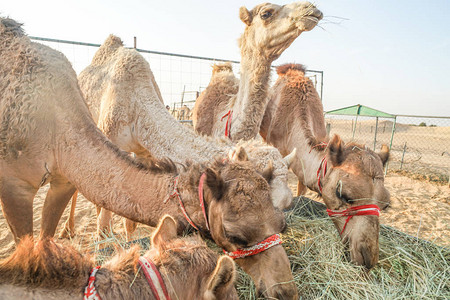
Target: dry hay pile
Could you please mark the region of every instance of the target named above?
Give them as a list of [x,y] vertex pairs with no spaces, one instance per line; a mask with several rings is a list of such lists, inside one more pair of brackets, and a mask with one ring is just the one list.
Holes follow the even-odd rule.
[[[346,261],[344,247],[330,218],[326,215],[324,205],[305,198],[297,198],[294,209],[286,213],[289,228],[283,236],[284,246],[288,254],[301,299],[450,299],[450,250],[407,235],[390,227],[382,225],[380,231],[380,262],[368,273],[361,267],[357,267]],[[238,287],[242,299],[255,299],[254,288],[248,276],[241,272]]]
[[[283,235],[283,244],[289,256],[294,277],[301,299],[450,299],[450,250],[405,234],[388,226],[381,225],[380,236],[380,259],[378,264],[369,272],[346,261],[344,247],[330,218],[326,215],[324,205],[306,198],[302,197],[295,199],[296,206],[286,214],[289,227]],[[239,277],[237,287],[240,299],[257,300],[254,286],[249,276],[239,269]],[[98,251],[99,244],[94,244],[98,259],[102,260],[113,254],[114,250],[111,246]],[[112,243],[124,247],[129,246],[111,237],[100,243]],[[148,248],[149,244],[148,237],[137,241],[144,248]],[[221,253],[220,249],[211,242],[209,245]]]

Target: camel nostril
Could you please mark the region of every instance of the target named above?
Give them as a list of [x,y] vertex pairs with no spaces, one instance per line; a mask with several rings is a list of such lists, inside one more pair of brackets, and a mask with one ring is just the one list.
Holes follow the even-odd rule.
[[369,249],[368,250],[367,246],[361,246],[360,250],[362,258],[363,258],[363,262],[361,262],[361,265],[364,265],[369,271],[372,267],[373,268],[377,261],[375,260],[377,259],[373,259],[373,255]]

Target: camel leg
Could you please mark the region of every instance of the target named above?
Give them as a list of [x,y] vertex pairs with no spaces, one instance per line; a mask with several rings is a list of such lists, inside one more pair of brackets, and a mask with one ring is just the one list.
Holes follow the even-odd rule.
[[59,177],[54,179],[50,183],[50,188],[47,194],[44,204],[42,212],[41,227],[40,238],[49,237],[53,237],[55,233],[58,223],[71,197],[76,190],[75,186],[65,179],[66,178]]
[[74,216],[76,206],[78,191],[75,191],[75,192],[72,197],[71,203],[71,207],[68,219],[67,220],[64,225],[64,227],[61,231],[59,235],[60,238],[73,238],[75,235],[74,222],[75,214]]
[[126,237],[127,241],[130,241],[133,233],[134,233],[137,227],[137,223],[129,219],[125,218],[124,219],[124,224],[126,231]]
[[297,197],[305,194],[307,190],[307,187],[300,181],[298,181],[297,188]]
[[0,197],[3,214],[14,237],[16,243],[18,243],[23,236],[28,235],[33,235],[33,199],[38,190],[26,182],[19,179],[9,177],[11,178],[4,178],[0,179]]
[[112,212],[103,208],[101,208],[101,210],[98,216],[97,223],[97,233],[100,238],[103,235],[109,235],[112,231]]

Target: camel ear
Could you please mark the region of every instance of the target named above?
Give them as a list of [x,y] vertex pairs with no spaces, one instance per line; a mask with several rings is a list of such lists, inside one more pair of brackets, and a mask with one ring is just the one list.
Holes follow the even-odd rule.
[[159,247],[164,244],[164,243],[174,239],[177,237],[177,223],[174,218],[168,215],[164,215],[166,216],[163,216],[158,225],[152,236],[152,243],[155,247]]
[[248,26],[250,26],[252,21],[253,17],[251,13],[246,7],[242,6],[239,11],[239,16],[242,22],[243,22]]
[[290,167],[290,166],[293,162],[295,158],[297,150],[297,148],[294,148],[294,149],[291,153],[287,155],[283,158],[288,168]]
[[230,160],[233,161],[248,161],[248,156],[245,150],[242,146],[238,146],[237,148],[229,151],[228,155]]
[[338,166],[344,161],[344,157],[343,153],[344,147],[343,143],[339,135],[334,135],[333,139],[331,141],[328,145],[328,152],[330,160],[333,166]]
[[206,290],[204,294],[204,299],[210,300],[217,299],[224,299],[230,296],[230,289],[234,289],[235,273],[235,265],[233,261],[230,257],[224,255],[219,258],[216,268],[213,273],[209,278]]
[[206,172],[206,184],[210,190],[213,196],[216,200],[220,200],[223,197],[225,188],[225,184],[219,173],[214,170],[210,168],[207,168],[205,174]]
[[383,144],[380,152],[377,153],[379,156],[383,164],[384,167],[389,158],[389,149],[387,145],[385,144]]
[[268,164],[263,171],[261,175],[265,178],[268,183],[270,183],[273,178],[273,173],[274,169],[272,160],[270,160]]

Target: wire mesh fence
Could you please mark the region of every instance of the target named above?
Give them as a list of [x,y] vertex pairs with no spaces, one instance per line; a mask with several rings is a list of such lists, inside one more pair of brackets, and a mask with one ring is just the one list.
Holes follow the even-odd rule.
[[[448,181],[450,171],[450,118],[446,117],[441,118],[406,116],[398,116],[394,119],[384,118],[365,117],[359,116],[358,119],[350,116],[326,115],[327,126],[331,135],[338,132],[346,142],[352,140],[364,144],[372,149],[379,150],[382,144],[391,145],[391,158],[389,164],[389,170],[405,170],[427,176],[431,176],[442,181]],[[227,61],[231,62],[235,75],[239,77],[239,62],[220,59],[159,52],[141,49],[137,49],[150,64],[152,70],[165,102],[175,118],[181,121],[189,120],[192,109],[198,96],[208,85],[211,77],[213,63],[218,63]],[[72,64],[77,74],[89,65],[100,44],[94,44],[35,37],[30,38],[63,52]],[[322,95],[323,87],[323,71],[308,70],[306,74],[313,81],[319,94]],[[272,81],[277,78],[274,70],[272,70]]]
[[[240,63],[236,61],[217,58],[200,57],[141,49],[137,49],[149,63],[161,92],[164,101],[176,115],[180,115],[178,112],[181,107],[192,108],[199,93],[207,87],[211,78],[212,70],[211,66],[215,63],[230,62],[236,76],[239,77]],[[31,39],[44,44],[65,54],[78,74],[91,63],[91,61],[100,44],[96,44],[72,41],[60,40],[38,37],[30,37]],[[323,71],[307,70],[306,74],[315,83],[320,95],[322,95],[323,81]],[[271,77],[273,81],[277,76],[273,68]]]
[[373,150],[379,151],[382,144],[386,144],[391,147],[390,156],[388,167],[389,170],[403,170],[412,173],[421,175],[433,181],[445,182],[449,182],[450,168],[450,117],[438,117],[416,116],[398,115],[393,118],[382,118],[359,116],[358,117],[326,114],[325,117],[327,125],[327,129],[331,135],[337,133],[346,141],[354,141],[365,145]]

